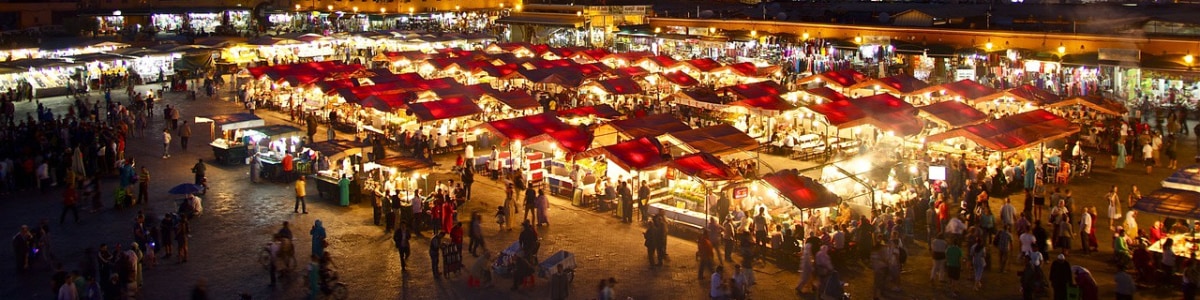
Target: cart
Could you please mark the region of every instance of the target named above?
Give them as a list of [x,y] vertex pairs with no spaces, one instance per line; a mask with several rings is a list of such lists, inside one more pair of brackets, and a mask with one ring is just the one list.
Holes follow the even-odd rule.
[[513,242],[512,244],[500,252],[492,266],[494,274],[501,276],[509,276],[513,270],[513,264],[515,255],[520,255],[521,251],[520,242]]
[[538,265],[538,276],[544,278],[549,278],[558,273],[557,266],[561,265],[563,268],[563,272],[567,277],[568,283],[573,282],[574,273],[577,266],[574,254],[565,250],[561,250],[556,252]]

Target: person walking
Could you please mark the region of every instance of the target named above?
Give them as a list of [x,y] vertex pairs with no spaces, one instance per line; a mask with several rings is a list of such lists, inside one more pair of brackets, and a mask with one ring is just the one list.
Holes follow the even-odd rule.
[[139,170],[138,179],[138,187],[137,202],[144,206],[148,201],[148,189],[150,177],[150,174],[148,170],[145,166],[141,166]]
[[305,177],[301,176],[295,180],[295,192],[294,213],[300,213],[300,208],[303,208],[303,214],[307,214],[306,201],[305,202],[306,192],[306,186]]
[[537,224],[539,226],[549,226],[548,217],[548,199],[545,192],[545,188],[538,190],[538,196],[536,200]]
[[711,273],[714,268],[714,252],[713,246],[708,236],[707,232],[703,232],[699,237],[697,244],[697,258],[699,262],[697,275],[700,280],[704,278],[706,271]]
[[163,217],[159,225],[159,249],[164,249],[164,259],[169,258],[173,253],[173,246],[174,238],[173,236],[176,230],[176,222],[173,214],[167,212]]
[[474,169],[473,165],[468,165],[463,168],[461,179],[463,186],[465,196],[465,200],[468,201],[471,199],[472,191],[472,186],[474,182]]
[[724,281],[724,270],[723,266],[717,266],[714,271],[710,277],[709,290],[709,298],[715,300],[724,299],[725,295],[725,291],[723,287]]
[[948,246],[943,233],[939,233],[930,244],[930,249],[933,261],[930,274],[930,280],[935,284],[945,281],[946,253]]
[[398,251],[402,272],[407,272],[406,263],[411,251],[411,246],[410,242],[411,236],[408,225],[406,223],[402,223],[397,231],[396,229],[393,234],[393,240]]
[[188,241],[190,237],[190,226],[188,220],[182,217],[176,227],[175,235],[178,253],[179,262],[184,263],[188,261],[189,252],[188,245]]
[[326,231],[321,220],[315,220],[313,227],[310,230],[310,234],[312,238],[311,253],[315,256],[319,258],[324,257],[325,247],[327,243],[326,241],[327,235]]
[[434,234],[429,243],[428,254],[430,258],[430,264],[432,275],[435,280],[440,280],[442,277],[439,268],[439,258],[441,254],[441,249],[445,232]]
[[478,250],[486,248],[483,237],[482,224],[482,217],[480,213],[474,212],[471,216],[471,221],[468,234],[470,239],[469,246],[469,250],[473,257],[478,257]]
[[60,225],[62,224],[69,210],[73,214],[75,223],[79,224],[78,201],[79,196],[74,183],[69,183],[63,193],[63,208],[60,214]]
[[[641,217],[641,222],[647,222],[649,219],[648,211],[648,207],[650,200],[651,191],[649,187],[643,179],[637,192],[638,198],[638,210]],[[710,241],[715,242],[720,242],[716,239],[710,239]],[[718,256],[720,256],[719,251],[718,252]]]
[[957,243],[952,242],[946,249],[946,258],[945,262],[946,268],[946,274],[950,281],[948,285],[949,290],[952,297],[957,297],[955,289],[956,282],[960,279],[962,258],[964,253]]
[[529,221],[529,223],[533,223],[535,221],[534,218],[538,217],[538,212],[535,210],[538,209],[538,191],[533,191],[533,185],[531,184],[526,187],[526,191],[524,191],[524,215],[521,216],[521,220]]
[[169,151],[169,147],[171,140],[172,137],[170,133],[169,129],[164,128],[163,133],[163,153],[162,158],[165,159],[170,157]]
[[1066,256],[1062,254],[1059,254],[1054,262],[1051,263],[1049,277],[1053,290],[1053,300],[1064,300],[1068,299],[1068,287],[1071,286],[1073,276],[1070,263],[1066,260]]
[[982,288],[983,273],[987,265],[986,261],[987,255],[987,248],[984,240],[980,240],[971,247],[972,263],[972,269],[974,273],[974,287],[977,292]]
[[1115,291],[1115,299],[1120,300],[1133,300],[1133,294],[1136,290],[1136,285],[1131,275],[1127,273],[1125,265],[1122,264],[1117,267],[1117,271],[1114,275],[1114,281],[1116,286]]
[[180,127],[178,131],[181,145],[181,149],[185,152],[187,151],[188,145],[189,140],[192,134],[192,131],[187,121],[181,121]]
[[620,197],[619,206],[621,210],[620,212],[621,216],[623,222],[628,223],[632,223],[632,215],[633,211],[632,207],[633,203],[633,199],[632,192],[628,183],[622,180],[618,188],[618,193]]
[[996,246],[999,258],[999,272],[1004,273],[1007,267],[1009,259],[1012,253],[1013,237],[1008,231],[1008,227],[1006,226],[998,231],[996,235],[993,239],[993,244]]

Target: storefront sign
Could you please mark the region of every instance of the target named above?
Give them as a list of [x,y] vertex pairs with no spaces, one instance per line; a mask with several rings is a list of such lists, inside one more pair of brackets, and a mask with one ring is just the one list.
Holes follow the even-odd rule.
[[1101,60],[1117,61],[1122,62],[1132,62],[1137,63],[1141,61],[1140,54],[1140,50],[1136,49],[1126,49],[1104,48],[1100,48],[1098,52],[1098,59]]
[[748,196],[749,190],[747,187],[743,186],[744,187],[739,187],[734,189],[733,194],[733,198],[736,199],[743,199],[747,197]]
[[972,68],[970,69],[956,69],[955,76],[955,81],[966,80],[974,80],[976,76],[976,70]]

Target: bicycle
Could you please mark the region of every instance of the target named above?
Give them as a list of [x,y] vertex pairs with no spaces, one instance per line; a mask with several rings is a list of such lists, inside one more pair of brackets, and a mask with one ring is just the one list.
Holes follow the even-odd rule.
[[267,243],[260,252],[257,260],[264,269],[269,270],[272,259],[277,263],[277,271],[285,274],[294,270],[297,264],[297,261],[294,254],[294,248],[290,240],[286,239],[280,239],[280,243],[278,253],[273,256],[271,252],[272,243]]

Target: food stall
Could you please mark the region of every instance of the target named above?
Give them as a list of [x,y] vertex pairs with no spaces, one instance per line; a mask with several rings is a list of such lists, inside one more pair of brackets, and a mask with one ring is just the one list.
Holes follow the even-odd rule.
[[[252,154],[257,153],[259,161],[262,166],[261,175],[266,178],[274,178],[282,172],[282,162],[287,154],[294,154],[303,151],[302,138],[306,133],[299,128],[288,125],[268,125],[242,129],[242,144],[246,145],[248,153]],[[308,174],[307,170],[311,169],[311,162],[297,160],[293,169],[302,174]]]
[[724,194],[723,188],[732,183],[743,179],[732,168],[710,153],[696,153],[678,157],[664,164],[667,170],[665,178],[669,181],[668,187],[669,195],[655,199],[649,204],[648,213],[653,214],[661,213],[669,220],[678,225],[683,225],[696,229],[704,228],[708,216],[715,214],[711,209],[718,203],[710,203],[708,195],[713,194]]
[[[231,114],[205,116],[197,116],[194,120],[195,123],[210,123],[210,137],[214,141],[210,143],[217,161],[226,164],[244,164],[248,154],[247,146],[242,129],[263,126],[265,125],[264,120],[257,116],[251,113],[237,113]],[[220,129],[221,136],[215,136],[217,129]]]
[[[1191,222],[1200,219],[1200,175],[1200,165],[1192,165],[1183,168],[1162,181],[1162,188],[1153,191],[1137,200],[1132,209],[1144,212],[1177,219],[1183,222]],[[1187,230],[1180,232],[1171,228],[1175,224],[1169,224],[1163,228],[1171,233],[1167,236],[1173,239],[1174,243],[1171,250],[1179,257],[1186,258],[1200,251],[1200,240],[1196,238],[1196,233],[1191,226],[1186,226]],[[1148,247],[1149,251],[1159,254],[1163,252],[1162,248],[1165,239],[1161,239]]]
[[[595,187],[595,191],[602,191],[601,186],[605,185],[617,187],[622,180],[632,184],[631,190],[636,190],[643,182],[651,188],[651,199],[656,199],[665,195],[667,185],[666,172],[661,163],[667,161],[657,140],[651,138],[643,137],[637,139],[584,151],[576,156],[576,164],[586,169],[588,173],[600,175],[600,186]],[[614,195],[607,195],[608,207],[616,207],[619,203]],[[590,162],[584,159],[591,158]]]
[[[726,190],[730,193],[731,210],[745,210],[747,217],[757,215],[759,210],[763,208],[769,217],[770,225],[781,224],[787,227],[803,223],[814,226],[805,226],[805,228],[820,228],[826,225],[827,218],[838,213],[830,210],[841,202],[841,198],[815,179],[802,175],[796,169],[780,171],[765,175],[759,180],[738,185],[733,185]],[[808,224],[813,221],[822,222],[817,224]]]
[[[403,201],[409,201],[413,198],[410,195],[419,189],[428,191],[428,176],[436,164],[432,161],[410,157],[390,157],[373,162],[362,163],[362,171],[352,175],[334,170],[319,171],[315,177],[321,199],[331,201],[338,200],[339,204],[345,206],[362,200],[361,194],[353,191],[362,191],[374,193],[378,195],[387,194],[387,195],[398,194]],[[345,161],[356,155],[341,159]]]

